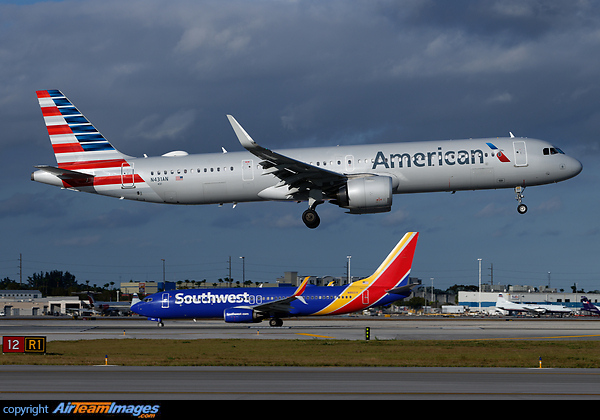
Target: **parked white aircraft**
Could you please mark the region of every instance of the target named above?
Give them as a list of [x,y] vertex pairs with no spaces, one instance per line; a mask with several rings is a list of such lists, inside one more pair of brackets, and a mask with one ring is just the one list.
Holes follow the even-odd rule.
[[520,304],[509,301],[504,298],[502,294],[499,294],[496,304],[496,308],[504,311],[513,312],[525,312],[540,315],[549,313],[568,314],[572,312],[572,310],[562,305],[546,304],[539,304],[535,303],[529,304]]
[[510,188],[515,190],[519,213],[525,213],[528,207],[522,203],[524,187],[554,183],[572,178],[582,171],[581,163],[545,141],[525,138],[497,138],[360,145],[282,150],[274,152],[257,144],[232,116],[227,116],[245,152],[188,155],[182,151],[175,151],[156,157],[134,158],[116,150],[59,90],[45,90],[36,92],[57,162],[57,166],[35,166],[39,169],[31,174],[32,180],[65,188],[132,200],[176,204],[217,204],[259,201],[307,201],[309,206],[302,216],[303,222],[310,228],[316,228],[321,221],[315,210],[318,205],[328,201],[356,214],[387,212],[391,210],[393,194]]

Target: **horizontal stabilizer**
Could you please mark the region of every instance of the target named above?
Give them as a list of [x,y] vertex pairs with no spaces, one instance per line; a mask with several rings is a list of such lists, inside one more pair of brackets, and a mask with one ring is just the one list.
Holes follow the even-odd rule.
[[93,178],[94,175],[84,173],[76,171],[68,170],[50,166],[44,165],[40,165],[38,166],[34,166],[38,169],[52,174],[56,176],[61,179],[86,179]]
[[387,290],[387,293],[396,294],[405,294],[410,292],[412,288],[421,285],[417,283],[413,283],[411,284],[410,284],[399,287],[389,290]]

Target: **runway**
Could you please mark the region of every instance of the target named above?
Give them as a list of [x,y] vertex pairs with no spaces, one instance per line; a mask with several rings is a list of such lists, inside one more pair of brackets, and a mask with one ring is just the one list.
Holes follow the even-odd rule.
[[600,395],[600,371],[595,369],[427,368],[361,368],[231,367],[185,367],[51,366],[1,366],[0,399],[7,400],[40,399],[62,401],[81,401],[142,400],[146,401],[216,399],[270,400],[281,399],[353,400],[358,399],[509,399],[598,399]]
[[371,339],[386,340],[487,340],[510,339],[545,340],[549,339],[600,340],[600,318],[535,319],[531,318],[429,318],[423,317],[381,318],[373,317],[357,318],[339,317],[286,319],[283,327],[270,327],[267,323],[253,324],[227,324],[220,320],[182,321],[166,321],[163,328],[157,327],[155,322],[129,318],[99,318],[95,320],[77,320],[58,318],[28,319],[24,318],[0,319],[0,335],[45,335],[48,341],[133,338],[142,339],[193,339],[216,338],[265,339],[323,339],[364,340],[366,327],[370,327]]
[[[75,401],[93,400],[142,401],[242,399],[247,400],[300,399],[344,400],[385,399],[437,399],[468,400],[477,399],[524,400],[596,399],[600,398],[600,369],[446,368],[224,367],[58,366],[19,366],[1,365],[0,400],[7,404],[14,400],[36,400]],[[365,340],[365,327],[371,328],[371,340],[600,340],[600,320],[592,318],[549,319],[407,318],[327,318],[286,320],[283,327],[270,327],[266,324],[226,324],[220,320],[190,321],[170,321],[161,329],[153,322],[128,318],[106,318],[93,320],[0,318],[0,335],[45,335],[49,342],[57,340],[135,339],[183,339],[238,338],[266,340],[293,339],[325,340],[329,339]]]

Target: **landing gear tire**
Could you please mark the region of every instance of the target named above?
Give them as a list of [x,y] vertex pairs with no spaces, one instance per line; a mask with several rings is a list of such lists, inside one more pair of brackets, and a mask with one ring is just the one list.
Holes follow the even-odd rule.
[[517,206],[517,210],[519,214],[524,214],[526,213],[528,209],[526,205],[524,204],[520,204]]
[[319,226],[320,222],[320,218],[316,212],[315,210],[308,208],[302,215],[302,220],[307,227],[311,229],[313,229]]
[[280,327],[283,325],[283,321],[281,319],[277,318],[271,318],[269,321],[269,325],[272,327]]
[[516,199],[518,202],[517,210],[519,214],[525,214],[527,211],[527,206],[524,204],[522,204],[522,199],[524,198],[524,194],[523,193],[526,187],[518,186],[515,189]]
[[164,323],[161,321],[157,323],[157,326],[161,328],[164,327]]

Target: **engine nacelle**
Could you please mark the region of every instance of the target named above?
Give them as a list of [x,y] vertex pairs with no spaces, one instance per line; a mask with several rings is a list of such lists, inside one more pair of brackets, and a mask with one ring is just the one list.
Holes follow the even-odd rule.
[[234,308],[229,308],[224,311],[224,321],[228,323],[257,323],[262,321],[262,318],[257,312],[250,308],[240,307],[232,307]]
[[391,210],[392,202],[392,191],[393,187],[392,178],[387,176],[367,176],[359,178],[352,178],[347,181],[346,185],[341,188],[336,197],[336,204],[343,208],[349,209],[350,213],[359,214],[387,212]]

